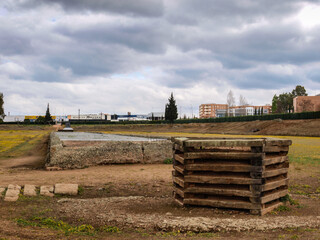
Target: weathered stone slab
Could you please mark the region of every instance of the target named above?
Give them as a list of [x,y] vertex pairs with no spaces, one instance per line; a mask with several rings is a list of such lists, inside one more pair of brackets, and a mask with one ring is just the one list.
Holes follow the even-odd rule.
[[73,195],[77,195],[78,193],[78,184],[55,184],[55,191],[54,189],[55,194],[60,194]]
[[83,144],[83,141],[65,141],[63,143],[55,133],[50,135],[49,152],[46,165],[48,170],[53,170],[68,169],[81,168],[98,165],[109,164],[147,163],[163,163],[168,158],[172,158],[172,142],[167,140],[151,141],[93,141],[88,141]]
[[41,186],[40,189],[40,195],[52,197],[54,196],[54,187],[51,185],[47,185],[45,186]]
[[166,141],[156,141],[146,142],[142,142],[143,154],[143,163],[162,163],[168,158],[172,159],[173,155],[172,148],[173,148],[173,144],[169,141],[165,140]]
[[18,200],[21,188],[19,185],[14,185],[10,184],[8,187],[4,200],[7,201],[16,201]]
[[26,184],[24,187],[24,195],[27,196],[34,196],[38,195],[36,193],[36,187],[37,186],[33,185]]

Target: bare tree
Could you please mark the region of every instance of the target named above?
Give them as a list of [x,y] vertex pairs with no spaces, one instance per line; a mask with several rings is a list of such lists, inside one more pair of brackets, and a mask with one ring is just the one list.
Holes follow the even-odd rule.
[[227,103],[228,107],[227,112],[227,116],[229,116],[229,108],[235,106],[235,99],[232,91],[230,90],[227,96]]
[[239,101],[239,106],[244,106],[248,105],[248,103],[246,99],[246,98],[241,95],[240,94]]
[[229,107],[231,107],[235,105],[235,99],[232,91],[230,90],[227,96],[227,103]]

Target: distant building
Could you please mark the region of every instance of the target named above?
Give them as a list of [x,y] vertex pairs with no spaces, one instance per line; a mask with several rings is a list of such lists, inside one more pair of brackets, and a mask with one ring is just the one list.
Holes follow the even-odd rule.
[[316,111],[320,111],[320,95],[315,95],[317,96],[298,96],[293,99],[294,112],[301,112]]
[[59,123],[64,122],[68,122],[69,120],[67,115],[59,115],[55,116],[56,123],[57,122]]
[[202,118],[212,118],[225,116],[226,112],[226,110],[228,106],[227,104],[218,104],[213,103],[209,104],[201,104],[199,107],[199,117]]
[[248,116],[255,115],[255,113],[261,115],[261,110],[263,115],[270,114],[271,112],[272,107],[270,105],[266,105],[264,106],[238,106],[230,107],[229,110],[229,116]]
[[165,120],[165,113],[163,112],[152,112],[148,114],[147,115],[147,119],[150,120],[158,121],[159,120]]
[[99,114],[84,114],[72,115],[68,115],[68,119],[71,120],[105,120],[105,114],[101,113]]
[[148,119],[147,120],[147,115],[142,114],[134,115],[133,116],[130,112],[130,114],[124,115],[119,115],[115,114],[111,115],[111,121],[147,121]]
[[263,114],[270,114],[271,112],[271,107],[270,105],[258,106],[237,106],[229,107],[229,109],[227,104],[201,104],[199,107],[199,114],[200,118],[211,118],[231,116],[245,116],[254,115],[256,112],[259,113],[263,110]]
[[5,122],[24,122],[25,116],[23,115],[9,115],[9,113],[7,117],[6,115],[3,120]]

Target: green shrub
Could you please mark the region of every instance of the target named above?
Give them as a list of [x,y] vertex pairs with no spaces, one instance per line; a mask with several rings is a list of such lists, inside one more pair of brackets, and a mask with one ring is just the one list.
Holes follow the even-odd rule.
[[173,159],[172,158],[168,158],[164,160],[164,164],[172,164],[173,163]]

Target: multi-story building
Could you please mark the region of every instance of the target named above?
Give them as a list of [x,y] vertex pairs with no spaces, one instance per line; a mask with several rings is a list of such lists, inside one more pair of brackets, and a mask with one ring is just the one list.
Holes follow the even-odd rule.
[[[199,117],[202,118],[213,118],[218,117],[217,114],[217,110],[222,110],[226,110],[228,106],[227,104],[218,104],[213,103],[209,104],[201,104],[199,107]],[[220,114],[221,111],[219,111]]]
[[199,108],[199,114],[200,118],[213,118],[217,117],[234,116],[246,116],[250,115],[261,114],[260,112],[263,111],[262,115],[263,114],[270,114],[271,112],[271,107],[270,105],[260,106],[236,106],[230,107],[229,108],[227,104],[201,104]]
[[320,111],[320,95],[315,95],[317,96],[298,96],[293,99],[293,103],[294,109],[295,112],[299,112],[316,111]]
[[259,115],[264,114],[270,114],[271,112],[271,105],[266,105],[262,106],[236,106],[228,108],[229,116],[248,116],[257,114]]

